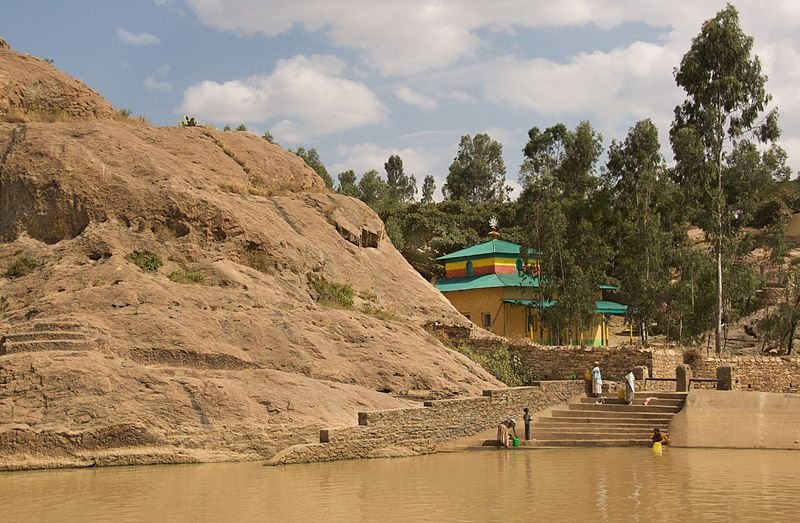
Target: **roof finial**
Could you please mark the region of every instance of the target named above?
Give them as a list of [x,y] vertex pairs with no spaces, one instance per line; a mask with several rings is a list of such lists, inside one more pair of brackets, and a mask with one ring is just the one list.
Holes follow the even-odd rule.
[[490,232],[487,234],[493,239],[497,239],[500,237],[500,233],[497,231],[498,223],[498,219],[494,216],[492,216],[489,220],[489,224],[491,228]]

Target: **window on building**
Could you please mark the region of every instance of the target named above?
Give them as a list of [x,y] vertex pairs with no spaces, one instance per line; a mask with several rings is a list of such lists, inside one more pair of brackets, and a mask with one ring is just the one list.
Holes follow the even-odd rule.
[[471,314],[469,313],[462,313],[465,317],[467,319],[471,321]]
[[472,276],[473,274],[473,263],[471,260],[466,262],[466,272],[467,276]]
[[492,324],[492,318],[490,313],[483,313],[483,327],[486,328],[490,328]]

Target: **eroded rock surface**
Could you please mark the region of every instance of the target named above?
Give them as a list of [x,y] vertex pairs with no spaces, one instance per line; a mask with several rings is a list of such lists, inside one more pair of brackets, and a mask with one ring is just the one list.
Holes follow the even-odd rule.
[[[499,383],[467,359],[443,346],[421,327],[425,324],[463,325],[467,322],[405,262],[386,236],[380,219],[362,202],[325,191],[321,180],[298,158],[252,134],[201,128],[155,128],[140,120],[123,118],[99,95],[40,59],[18,54],[0,44],[0,270],[4,272],[24,256],[35,268],[0,278],[0,460],[3,468],[268,458],[291,443],[317,441],[319,428],[355,424],[357,411],[408,406],[421,392],[438,397],[475,393]],[[307,273],[352,286],[356,298],[350,310],[316,303]],[[164,262],[158,270],[146,273],[129,260],[134,250],[156,252]],[[39,111],[64,112],[69,118],[47,121],[30,112],[32,91],[38,93]],[[201,275],[201,283],[181,283],[180,274]]]

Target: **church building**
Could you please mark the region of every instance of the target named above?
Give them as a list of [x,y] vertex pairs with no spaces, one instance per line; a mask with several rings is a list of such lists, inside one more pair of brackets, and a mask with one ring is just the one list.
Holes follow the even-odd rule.
[[[563,344],[569,339],[569,333],[562,332],[556,337],[541,322],[540,312],[553,306],[557,302],[550,300],[541,305],[537,299],[537,290],[541,278],[538,259],[529,259],[525,267],[520,251],[520,245],[497,238],[498,234],[493,231],[494,239],[440,257],[435,260],[445,265],[445,277],[436,282],[436,287],[452,304],[460,312],[474,323],[498,335],[510,338],[526,337],[542,344],[557,342],[559,337]],[[603,346],[608,345],[608,316],[613,315],[626,315],[628,306],[603,299],[603,293],[617,288],[610,285],[600,285],[595,305],[595,320],[590,327],[582,332],[574,327],[572,338],[585,345]]]

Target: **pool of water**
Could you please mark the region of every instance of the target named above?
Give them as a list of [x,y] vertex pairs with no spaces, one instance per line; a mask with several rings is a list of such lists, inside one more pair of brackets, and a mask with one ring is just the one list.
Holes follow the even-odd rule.
[[355,461],[273,467],[250,463],[106,468],[0,473],[0,522],[45,521],[445,521],[796,521],[800,512],[800,451],[667,449],[658,457],[649,449],[619,449],[570,449],[500,450],[448,453],[410,458]]

